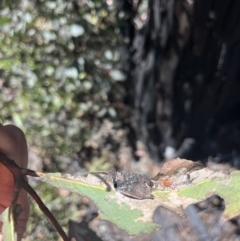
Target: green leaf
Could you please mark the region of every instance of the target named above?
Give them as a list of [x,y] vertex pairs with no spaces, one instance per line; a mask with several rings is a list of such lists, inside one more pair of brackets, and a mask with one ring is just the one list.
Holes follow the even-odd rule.
[[149,233],[157,229],[159,226],[152,222],[151,213],[143,213],[142,210],[147,202],[151,202],[153,200],[138,200],[129,198],[122,195],[118,193],[113,190],[106,190],[108,189],[104,184],[100,185],[93,184],[96,183],[97,177],[90,175],[90,179],[85,179],[81,176],[79,180],[70,179],[65,177],[58,173],[53,173],[45,174],[41,173],[40,176],[43,181],[57,187],[66,189],[72,192],[75,192],[88,198],[93,201],[96,206],[98,207],[101,219],[107,220],[113,223],[121,229],[125,230],[127,232],[131,235],[139,235],[145,233]]
[[9,219],[9,208],[7,208],[0,216],[0,221],[4,222],[3,223],[2,231],[3,235],[3,240],[6,241],[13,241],[17,240],[17,236],[15,232],[14,231],[14,222],[11,214]]
[[208,194],[213,193],[218,195],[222,197],[225,201],[226,207],[223,214],[223,217],[227,219],[231,218],[235,216],[240,213],[240,185],[239,187],[240,179],[240,172],[238,171],[234,171],[229,175],[224,176],[226,177],[221,178],[217,178],[212,180],[210,179],[206,179],[193,186],[186,188],[183,189],[178,192],[179,195],[182,196],[193,198],[197,200],[202,200],[206,198]]
[[[112,179],[109,175],[102,176],[97,173],[91,173],[86,176],[73,177],[69,175],[62,176],[60,173],[50,173],[48,174],[38,173],[42,180],[54,186],[78,193],[92,200],[99,210],[100,218],[107,220],[111,222],[131,235],[140,235],[144,233],[150,233],[159,228],[153,221],[153,214],[157,207],[161,206],[180,215],[185,215],[184,210],[191,204],[196,203],[216,194],[224,199],[226,207],[222,216],[223,220],[227,220],[239,214],[240,214],[240,189],[239,185],[240,181],[240,171],[235,171],[228,174],[220,171],[215,171],[208,168],[201,168],[203,169],[184,172],[176,173],[171,176],[166,176],[171,183],[172,181],[172,186],[165,186],[161,182],[161,178],[152,180],[156,189],[152,193],[155,199],[148,199],[140,200],[131,198],[122,194],[115,190]],[[179,170],[183,169],[180,166]]]

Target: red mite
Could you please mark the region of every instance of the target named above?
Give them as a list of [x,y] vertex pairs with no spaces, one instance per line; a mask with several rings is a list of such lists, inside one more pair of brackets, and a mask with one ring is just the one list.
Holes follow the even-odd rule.
[[170,180],[166,179],[162,179],[161,182],[162,185],[166,187],[171,187],[173,184]]

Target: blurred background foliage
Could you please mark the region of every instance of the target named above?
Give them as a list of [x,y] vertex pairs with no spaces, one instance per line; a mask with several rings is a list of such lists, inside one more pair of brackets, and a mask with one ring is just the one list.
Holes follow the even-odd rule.
[[[11,121],[24,130],[27,135],[29,144],[40,148],[45,156],[54,157],[78,158],[77,154],[85,144],[89,141],[100,126],[102,120],[106,118],[117,123],[122,109],[121,101],[124,95],[124,89],[119,82],[125,79],[117,64],[119,57],[117,49],[119,29],[116,24],[114,1],[83,1],[65,1],[61,0],[53,1],[48,0],[38,1],[21,0],[15,2],[5,1],[1,2],[0,25],[0,67],[1,75],[0,86],[1,90],[0,99],[0,111],[3,124]],[[65,170],[67,165],[51,162],[47,170]]]
[[[2,124],[13,123],[21,128],[26,134],[30,148],[42,160],[39,166],[30,155],[30,168],[37,170],[42,169],[49,172],[67,171],[74,160],[81,165],[80,150],[90,147],[95,134],[106,119],[113,123],[113,127],[121,127],[122,122],[127,116],[127,109],[122,101],[125,95],[125,91],[121,83],[126,79],[118,64],[119,58],[118,48],[119,30],[116,21],[116,9],[112,0],[95,0],[91,1],[81,0],[66,1],[62,0],[40,0],[32,1],[28,0],[12,1],[1,1],[0,20],[0,119]],[[88,203],[81,207],[81,201],[79,196],[72,194],[64,194],[59,191],[36,182],[32,182],[38,192],[67,232],[67,220],[71,218],[79,221],[87,213],[81,210],[85,210]],[[56,232],[51,232],[52,227],[38,209],[35,204],[31,202],[32,210],[27,229],[26,240],[58,240]],[[92,156],[92,164],[81,163],[88,171],[112,169],[115,164],[111,165],[107,160],[108,150],[106,149]]]

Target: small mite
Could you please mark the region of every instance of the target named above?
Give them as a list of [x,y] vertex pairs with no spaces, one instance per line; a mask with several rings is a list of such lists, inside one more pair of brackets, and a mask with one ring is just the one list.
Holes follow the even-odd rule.
[[162,181],[161,179],[161,184],[164,186],[168,187],[172,186],[172,182],[171,181],[167,179],[163,179]]
[[163,179],[161,180],[160,181],[162,186],[169,188],[175,188],[176,186],[176,184],[175,184],[168,179]]

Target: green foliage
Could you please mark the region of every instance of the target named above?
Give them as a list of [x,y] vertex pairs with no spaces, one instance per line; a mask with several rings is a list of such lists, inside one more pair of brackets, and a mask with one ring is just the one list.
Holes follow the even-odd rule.
[[139,204],[140,200],[135,200],[136,204],[134,208],[130,207],[132,206],[127,203],[131,203],[131,199],[126,198],[125,202],[117,196],[115,191],[111,190],[107,190],[103,185],[96,184],[79,179],[73,179],[64,177],[60,174],[56,173],[50,173],[46,174],[41,174],[42,180],[54,186],[62,188],[71,191],[87,197],[92,200],[99,210],[100,217],[113,223],[130,234],[133,235],[138,235],[151,232],[157,229],[158,226],[151,220],[145,221],[139,220],[143,215],[143,210],[144,206]]
[[4,241],[13,241],[17,240],[16,236],[17,236],[15,232],[14,231],[14,222],[12,216],[13,215],[9,215],[10,210],[8,207],[0,216],[0,221],[4,222],[3,223],[3,225],[2,232]]
[[203,175],[210,170],[205,168],[195,172],[198,179],[196,179],[194,184],[190,182],[186,185],[178,185],[178,187],[167,190],[163,188],[159,188],[153,192],[155,199],[149,199],[139,200],[123,196],[114,190],[112,181],[103,178],[97,173],[88,174],[87,178],[84,176],[74,177],[67,175],[63,176],[58,173],[38,173],[42,180],[56,187],[62,188],[79,194],[85,196],[94,202],[98,209],[100,217],[113,223],[118,227],[131,235],[140,235],[144,233],[149,233],[159,228],[153,221],[153,214],[155,210],[159,205],[176,213],[182,215],[184,214],[184,210],[190,205],[204,200],[211,195],[216,194],[225,199],[226,207],[222,215],[223,220],[231,219],[240,213],[239,196],[238,198],[239,188],[240,171],[235,171],[230,174],[219,172],[209,171],[216,176]]
[[103,150],[102,154],[99,158],[97,157],[93,158],[92,162],[88,163],[86,163],[86,168],[88,171],[88,172],[105,171],[113,169],[112,165],[111,164],[108,160],[108,152],[105,148],[105,150]]
[[214,193],[220,196],[224,199],[226,204],[226,208],[223,215],[224,215],[226,219],[231,218],[235,216],[240,213],[240,190],[239,186],[240,178],[240,174],[239,170],[234,172],[233,171],[230,177],[228,176],[224,178],[219,178],[214,180],[208,179],[205,180],[191,187],[186,188],[180,191],[179,190],[179,195],[196,199],[196,200],[200,200],[206,198],[206,194],[211,193],[214,189]]
[[[11,121],[26,132],[28,142],[46,162],[44,168],[50,171],[65,171],[70,161],[78,159],[78,153],[87,141],[91,140],[100,126],[103,119],[107,118],[113,121],[118,121],[119,111],[118,107],[124,93],[120,82],[125,78],[117,64],[119,57],[117,49],[117,39],[119,31],[115,19],[115,7],[111,1],[80,1],[48,0],[32,1],[28,0],[12,1],[1,1],[0,17],[0,123],[6,124]],[[66,230],[67,220],[71,218],[77,220],[81,216],[76,209],[81,200],[72,194],[65,198],[43,184],[34,187]],[[26,234],[35,240],[41,240],[41,235],[52,240],[57,240],[55,232],[49,233],[51,226],[41,214],[35,204],[31,204],[31,213],[28,224]],[[92,160],[93,166],[87,165],[88,170],[97,170],[100,166],[102,171],[109,167],[105,151],[100,157]],[[66,206],[68,211],[67,217],[63,211]]]
[[0,98],[0,108],[1,118],[6,122],[11,121],[27,132],[29,143],[45,150],[48,155],[61,155],[76,159],[76,154],[88,139],[89,140],[99,127],[101,118],[117,119],[117,112],[115,102],[122,98],[123,90],[118,81],[123,79],[116,65],[119,55],[116,50],[118,29],[115,20],[115,9],[112,2],[98,1],[66,1],[60,0],[54,1],[46,0],[36,1],[22,0],[14,2],[5,0],[2,4],[0,13],[0,66],[1,74],[0,87],[1,91]]

